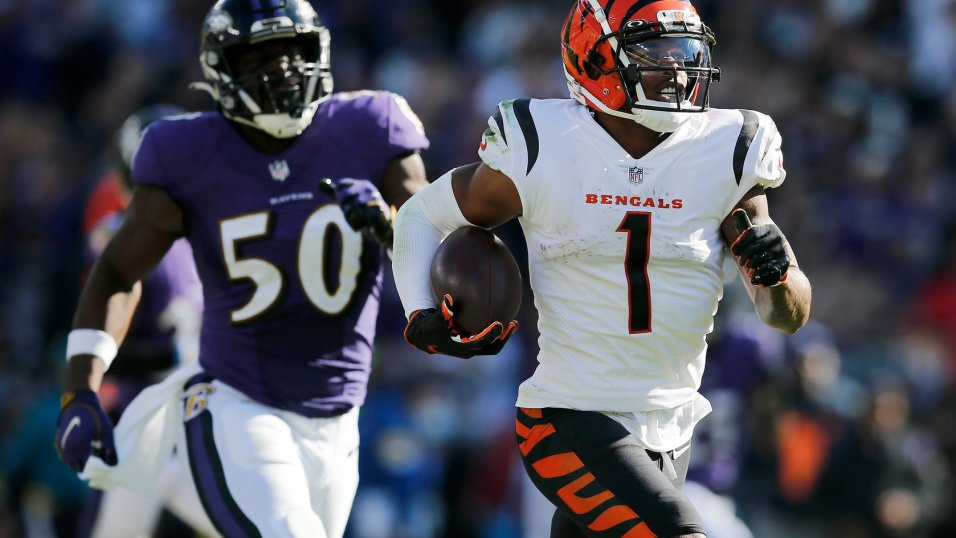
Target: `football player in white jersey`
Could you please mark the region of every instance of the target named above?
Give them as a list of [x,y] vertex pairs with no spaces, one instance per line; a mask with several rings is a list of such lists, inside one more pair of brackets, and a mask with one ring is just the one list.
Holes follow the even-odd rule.
[[490,119],[479,149],[480,162],[453,170],[413,197],[398,214],[394,250],[394,275],[409,322],[405,338],[419,349],[467,358],[499,351],[516,326],[496,322],[475,336],[456,331],[451,297],[436,306],[429,284],[429,264],[441,238],[460,226],[475,225],[491,228],[518,217],[527,240],[531,283],[539,316],[539,367],[518,389],[516,429],[519,450],[531,480],[557,508],[552,521],[552,537],[704,537],[700,517],[681,490],[686,473],[692,429],[712,408],[698,392],[704,367],[706,340],[723,291],[725,258],[732,253],[761,320],[784,333],[795,332],[808,320],[811,288],[782,232],[770,218],[765,191],[785,181],[780,136],[771,117],[753,111],[708,107],[709,85],[720,78],[709,53],[716,39],[689,1],[679,0],[576,0],[561,31],[564,66],[572,99],[505,101]]

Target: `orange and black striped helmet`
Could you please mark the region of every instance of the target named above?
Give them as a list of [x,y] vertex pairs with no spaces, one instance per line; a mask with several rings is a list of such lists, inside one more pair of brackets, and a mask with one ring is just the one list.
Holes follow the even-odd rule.
[[711,63],[711,49],[716,42],[713,32],[703,24],[695,7],[688,0],[576,0],[562,28],[563,61],[571,96],[583,104],[610,114],[631,119],[657,131],[666,132],[675,130],[688,116],[687,112],[700,112],[708,108],[710,83],[718,81],[720,71]]

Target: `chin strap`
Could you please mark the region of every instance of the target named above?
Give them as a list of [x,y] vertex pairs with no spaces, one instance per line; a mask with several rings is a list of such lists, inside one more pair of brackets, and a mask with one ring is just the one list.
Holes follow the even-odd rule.
[[[221,113],[228,119],[262,131],[275,138],[285,139],[297,136],[310,124],[320,104],[331,97],[331,92],[312,102],[310,106],[304,110],[300,118],[293,118],[287,114],[268,114],[254,113],[251,119],[243,116],[233,114],[220,104]],[[207,92],[217,103],[221,102],[222,96],[216,87],[206,82],[194,82],[189,85],[190,89]],[[258,106],[245,91],[239,90],[238,95],[248,109],[255,111],[259,110]],[[312,80],[312,88],[314,89],[315,80]]]
[[[275,138],[282,139],[292,138],[299,135],[308,125],[312,118],[293,118],[287,114],[258,114],[253,116],[252,120],[246,122],[253,126]],[[234,120],[239,121],[245,118],[234,117]]]
[[630,113],[611,109],[578,83],[565,69],[569,90],[571,97],[586,106],[596,109],[613,116],[631,120],[657,132],[664,134],[676,131],[680,126],[691,118],[691,112],[673,112],[662,110],[652,110],[633,108]]
[[193,82],[189,84],[188,88],[192,90],[203,91],[208,93],[214,100],[219,101],[219,92],[210,84],[206,82]]
[[686,113],[639,109],[635,108],[630,115],[623,115],[630,118],[634,121],[650,129],[663,134],[674,132],[682,125],[690,119],[690,114]]
[[[313,101],[311,105],[303,111],[300,118],[294,118],[286,114],[255,114],[251,121],[252,126],[257,128],[276,138],[290,138],[300,135],[304,129],[310,125],[320,103],[328,99],[328,95],[319,100]],[[238,118],[231,118],[238,120]]]

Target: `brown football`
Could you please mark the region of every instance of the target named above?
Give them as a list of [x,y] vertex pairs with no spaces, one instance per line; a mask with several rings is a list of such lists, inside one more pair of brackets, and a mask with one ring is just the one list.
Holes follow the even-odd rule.
[[496,320],[506,324],[514,319],[520,306],[522,291],[522,281],[518,264],[508,247],[490,231],[477,227],[470,226],[461,228],[449,234],[439,246],[431,263],[430,272],[432,288],[439,302],[446,292],[453,298],[454,323],[463,333],[474,334],[481,331]]

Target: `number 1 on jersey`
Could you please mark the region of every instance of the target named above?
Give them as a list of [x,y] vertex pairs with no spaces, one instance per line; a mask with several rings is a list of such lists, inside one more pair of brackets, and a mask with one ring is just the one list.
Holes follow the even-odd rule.
[[628,304],[629,316],[628,325],[630,334],[637,334],[651,332],[651,297],[649,280],[647,269],[650,253],[651,213],[647,212],[628,212],[623,218],[616,231],[628,234],[625,258],[625,270],[628,286]]

